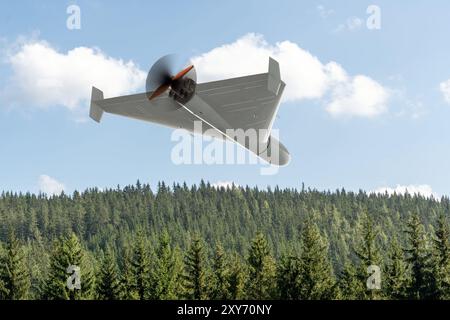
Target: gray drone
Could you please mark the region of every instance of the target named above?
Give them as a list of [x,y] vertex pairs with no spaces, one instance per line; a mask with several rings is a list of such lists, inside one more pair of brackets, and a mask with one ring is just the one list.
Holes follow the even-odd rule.
[[[174,75],[171,70],[170,56],[165,56],[157,61],[151,68],[146,81],[146,93],[136,94],[104,99],[103,92],[96,88],[92,88],[90,111],[90,117],[99,123],[104,112],[115,114],[155,123],[173,128],[182,128],[194,134],[194,121],[201,121],[202,133],[216,138],[231,139],[271,164],[280,166],[287,165],[290,160],[289,152],[271,133],[272,126],[276,116],[285,84],[281,79],[279,65],[274,59],[269,58],[269,69],[267,73],[258,74],[204,83],[196,83],[195,67],[191,65]],[[239,130],[244,133],[249,129],[265,133],[257,135],[257,143],[236,136],[230,137],[229,130]]]

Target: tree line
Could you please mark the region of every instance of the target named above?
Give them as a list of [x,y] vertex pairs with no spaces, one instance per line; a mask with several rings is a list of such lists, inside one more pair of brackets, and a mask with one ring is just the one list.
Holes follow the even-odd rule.
[[[3,193],[0,200],[0,299],[316,299],[450,299],[450,250],[448,216],[450,207],[448,198],[435,199],[412,195],[378,195],[362,192],[354,193],[343,190],[328,192],[306,189],[260,189],[247,187],[215,188],[202,181],[199,186],[174,185],[171,189],[161,182],[155,194],[149,186],[138,183],[132,186],[101,191],[92,189],[79,193],[49,197],[42,195]],[[380,267],[381,290],[367,288],[368,266]],[[75,275],[80,278],[80,287],[71,289],[68,284]],[[79,267],[78,275],[67,270],[70,266]]]

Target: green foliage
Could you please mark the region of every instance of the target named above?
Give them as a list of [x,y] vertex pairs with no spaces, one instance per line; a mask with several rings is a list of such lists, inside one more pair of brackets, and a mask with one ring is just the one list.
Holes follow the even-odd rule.
[[[323,192],[307,189],[266,189],[234,187],[217,189],[204,181],[189,188],[186,184],[169,186],[161,182],[154,194],[148,183],[103,190],[94,189],[51,197],[3,192],[0,197],[0,298],[61,299],[178,299],[182,298],[203,299],[403,299],[449,299],[449,260],[450,236],[447,221],[450,211],[450,200],[444,197],[438,201],[415,195],[379,195],[341,190]],[[382,291],[367,290],[367,267],[373,264],[382,267]],[[67,289],[68,265],[79,265],[81,273],[81,290]],[[11,247],[8,230],[14,230],[17,240]]]
[[362,286],[366,286],[366,289],[360,298],[375,300],[376,299],[380,299],[380,293],[378,289],[368,289],[366,284],[368,276],[369,276],[367,271],[370,266],[376,266],[381,267],[381,261],[379,249],[377,244],[378,230],[374,225],[373,218],[365,213],[360,216],[361,220],[359,226],[358,224],[360,241],[354,250],[359,261],[359,265],[357,268],[356,278],[362,283]]
[[20,300],[28,298],[28,292],[30,285],[29,271],[27,269],[24,252],[13,232],[11,232],[9,238],[6,250],[6,254],[0,261],[1,266],[0,273],[0,299],[11,300]]
[[398,242],[397,238],[392,239],[388,254],[388,262],[385,266],[385,278],[383,290],[384,296],[388,297],[392,299],[407,299],[407,288],[411,285],[409,284],[410,280],[409,275],[403,251]]
[[436,286],[434,294],[437,299],[450,299],[450,232],[448,223],[445,216],[442,213],[439,217],[433,241],[433,258],[434,274]]
[[179,250],[172,249],[171,244],[170,237],[166,230],[161,235],[159,244],[156,251],[154,265],[151,272],[151,299],[164,300],[176,299],[179,295],[179,293],[182,289],[181,283],[182,261]]
[[267,241],[262,233],[257,233],[257,234],[252,243],[248,256],[249,276],[247,286],[247,293],[249,298],[259,300],[268,299],[274,295],[275,291],[276,269],[275,262],[271,254]]
[[150,272],[151,268],[150,254],[147,245],[147,239],[142,230],[140,230],[137,235],[134,243],[133,252],[133,256],[131,262],[131,269],[133,280],[134,289],[137,293],[139,299],[141,300],[148,299],[150,294],[151,286]]
[[132,261],[132,255],[131,251],[126,247],[123,252],[123,256],[122,273],[120,280],[121,286],[123,291],[122,294],[122,299],[127,300],[135,300],[139,299],[138,293],[136,290],[136,281],[135,276],[133,272]]
[[277,273],[276,277],[277,279],[278,297],[283,300],[294,300],[299,298],[301,293],[300,292],[299,280],[300,274],[300,260],[298,256],[291,252],[286,254],[281,257],[277,269]]
[[365,292],[366,290],[366,286],[364,282],[362,282],[357,270],[355,266],[348,260],[344,265],[344,267],[340,274],[339,279],[339,284],[340,298],[346,300],[361,300],[366,298]]
[[409,264],[411,271],[411,282],[407,291],[409,299],[428,299],[432,297],[432,295],[435,283],[435,279],[432,275],[431,255],[427,248],[428,248],[427,238],[425,232],[424,227],[420,220],[418,214],[413,214],[407,224],[406,232],[408,236],[407,241],[408,246],[405,250],[406,260]]
[[[42,298],[52,300],[80,300],[93,298],[94,281],[94,277],[92,273],[92,268],[89,264],[83,249],[78,238],[74,233],[68,237],[62,238],[54,244],[54,248],[50,260],[49,273],[44,285]],[[80,288],[76,288],[75,278],[72,278],[73,281],[68,281],[69,277],[76,276],[75,272],[75,268],[79,270],[80,284]],[[68,286],[68,282],[72,283],[73,287]]]
[[229,283],[229,299],[234,300],[240,300],[246,298],[245,286],[247,282],[248,277],[248,273],[246,267],[241,258],[236,253],[232,253],[230,258],[229,273],[228,281]]
[[185,265],[184,284],[186,291],[186,297],[189,299],[203,300],[208,299],[208,269],[206,253],[202,239],[196,235],[191,241],[190,247],[185,256]]
[[105,300],[118,300],[122,298],[122,289],[116,260],[112,251],[110,247],[107,247],[106,251],[102,260],[102,261],[98,277],[98,283],[96,287],[98,299]]
[[214,256],[213,267],[211,291],[211,298],[213,299],[226,300],[231,298],[230,285],[230,272],[229,263],[225,252],[221,244],[217,244]]
[[328,244],[325,239],[321,236],[320,232],[316,224],[309,219],[306,224],[302,232],[301,241],[302,247],[299,262],[299,273],[295,285],[298,289],[298,298],[304,300],[309,299],[313,300],[332,299],[337,295],[334,291],[334,282],[333,269],[328,257]]

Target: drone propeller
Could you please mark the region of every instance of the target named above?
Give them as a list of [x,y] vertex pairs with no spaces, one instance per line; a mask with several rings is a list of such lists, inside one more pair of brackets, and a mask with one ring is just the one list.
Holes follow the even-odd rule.
[[191,65],[174,75],[174,62],[175,58],[174,55],[166,55],[159,59],[152,67],[149,72],[147,76],[146,83],[146,91],[148,99],[151,100],[161,95],[167,90],[172,87],[174,83],[186,76],[187,77],[195,81],[196,81],[196,75],[195,70],[193,65]]

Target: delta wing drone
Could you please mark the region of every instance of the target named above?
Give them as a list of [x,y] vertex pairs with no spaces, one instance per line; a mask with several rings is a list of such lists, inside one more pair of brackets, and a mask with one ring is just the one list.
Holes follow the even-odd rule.
[[[173,76],[168,55],[157,61],[149,71],[146,82],[146,93],[136,94],[104,99],[103,92],[96,88],[92,88],[90,111],[90,117],[99,123],[104,112],[146,121],[177,129],[181,128],[193,133],[199,133],[194,130],[196,121],[201,121],[201,133],[221,139],[230,139],[244,147],[272,165],[284,166],[288,164],[290,160],[289,151],[270,133],[280,104],[280,100],[286,84],[281,80],[278,62],[270,57],[268,72],[223,80],[197,84],[194,66],[189,66]],[[238,134],[231,136],[229,132],[248,132],[250,129],[261,133],[256,136],[256,142],[248,136],[242,139]]]

